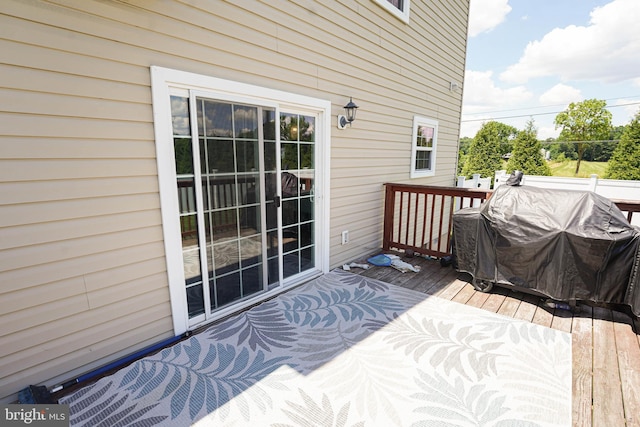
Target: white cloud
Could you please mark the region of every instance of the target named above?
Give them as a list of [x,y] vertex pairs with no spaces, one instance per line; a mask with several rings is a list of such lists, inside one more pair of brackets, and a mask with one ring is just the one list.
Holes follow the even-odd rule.
[[580,90],[564,84],[557,84],[542,94],[539,99],[541,105],[547,105],[551,106],[556,105],[562,105],[566,106],[572,102],[579,102],[583,100],[583,97]]
[[616,82],[637,78],[637,71],[640,67],[640,39],[638,31],[638,17],[640,17],[640,0],[615,0],[610,3],[594,9],[588,26],[577,26],[573,25],[563,28],[557,28],[548,33],[541,39],[529,43],[518,63],[509,67],[500,76],[502,80],[514,83],[523,83],[533,78],[554,75],[560,76],[564,80],[576,80],[583,79]]
[[488,32],[503,22],[512,8],[508,3],[509,0],[470,0],[469,27],[468,31],[469,37],[474,37],[484,32]]
[[608,104],[609,109],[614,113],[612,122],[613,126],[627,125],[640,110],[640,104],[638,104],[638,99],[617,99],[614,103]]
[[465,75],[464,88],[464,97],[465,113],[471,114],[498,109],[505,109],[517,105],[522,105],[523,102],[532,98],[532,93],[523,86],[517,86],[505,89],[497,87],[493,80],[493,71],[487,71],[482,72],[478,71],[467,70]]
[[510,114],[503,111],[512,108],[517,108],[532,99],[533,95],[528,89],[523,86],[518,86],[507,88],[501,88],[495,85],[492,71],[486,71],[482,72],[478,71],[467,70],[465,76],[463,102],[464,108],[461,126],[461,136],[472,136],[476,134],[483,122],[491,120],[495,117],[499,117]]
[[538,126],[538,130],[537,135],[538,140],[545,140],[549,138],[557,138],[560,131],[556,130],[555,125],[551,124],[547,124],[549,125],[542,126]]

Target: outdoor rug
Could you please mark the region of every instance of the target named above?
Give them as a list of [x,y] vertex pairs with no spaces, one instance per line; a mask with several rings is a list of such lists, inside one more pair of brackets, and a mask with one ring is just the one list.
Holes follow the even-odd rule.
[[71,425],[105,426],[310,426],[571,426],[571,338],[569,334],[495,314],[342,271],[336,270],[216,325],[154,355],[139,360],[115,373],[60,400],[70,406]]

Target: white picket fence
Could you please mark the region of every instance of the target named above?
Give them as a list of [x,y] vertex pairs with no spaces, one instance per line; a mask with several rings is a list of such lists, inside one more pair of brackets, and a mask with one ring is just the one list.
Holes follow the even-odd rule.
[[[600,179],[595,174],[588,178],[548,177],[544,176],[524,175],[522,183],[526,185],[543,188],[560,189],[568,189],[592,191],[611,199],[624,200],[640,200],[640,181]],[[500,170],[495,172],[495,180],[494,189],[506,182],[510,175],[504,170]]]
[[[588,178],[550,177],[545,176],[525,175],[523,177],[522,184],[541,188],[579,190],[592,191],[613,200],[625,200],[640,201],[640,181],[600,179],[595,174]],[[462,177],[458,177],[458,187],[469,188],[491,188],[491,178],[481,178],[479,174],[475,174],[471,180]],[[495,171],[494,184],[494,189],[503,184],[505,184],[510,175],[504,170]],[[640,226],[640,215],[633,215],[632,224]]]
[[[459,176],[457,182],[457,188],[474,188],[491,189],[491,178],[481,178],[481,174],[473,174],[472,179],[467,179],[463,176]],[[471,200],[465,199],[462,207],[460,204],[460,199],[456,197],[455,206],[456,211],[462,208],[472,207],[478,207],[481,203],[479,199]]]

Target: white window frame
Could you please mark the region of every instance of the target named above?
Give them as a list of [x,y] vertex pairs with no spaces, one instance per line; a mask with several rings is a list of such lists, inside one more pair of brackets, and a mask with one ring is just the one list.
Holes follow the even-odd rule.
[[[412,136],[411,145],[412,143],[411,160],[411,178],[418,178],[434,176],[436,171],[436,154],[437,150],[438,128],[439,125],[437,120],[419,116],[414,116]],[[417,146],[418,129],[420,125],[434,128],[434,133],[432,147],[421,147]],[[431,165],[430,169],[416,169],[416,159],[418,151],[427,151],[431,152]]]
[[[151,66],[151,84],[161,212],[170,299],[174,331],[176,335],[186,332],[192,327],[189,322],[183,272],[181,236],[179,226],[177,193],[175,187],[175,164],[170,103],[170,94],[174,94],[181,90],[198,90],[214,93],[220,98],[239,102],[245,100],[277,105],[281,108],[304,111],[314,111],[319,117],[317,128],[319,142],[316,148],[316,169],[322,171],[315,193],[317,226],[318,233],[316,241],[317,258],[319,262],[315,269],[323,273],[329,272],[329,212],[331,117],[331,105],[330,101],[258,86],[182,71],[155,66]],[[301,277],[294,283],[286,283],[270,291],[258,295],[230,308],[228,312],[224,310],[217,311],[219,318],[282,292],[309,278]]]
[[393,5],[387,0],[373,0],[386,10],[397,18],[404,22],[408,24],[409,22],[410,8],[410,4],[411,0],[403,0],[403,6],[402,10],[397,8]]

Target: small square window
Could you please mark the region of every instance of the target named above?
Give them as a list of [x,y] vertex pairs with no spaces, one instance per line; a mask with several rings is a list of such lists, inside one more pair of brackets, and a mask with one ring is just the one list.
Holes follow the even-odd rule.
[[433,176],[435,173],[435,162],[437,141],[438,125],[437,121],[423,117],[415,116],[413,125],[412,140],[411,171],[411,178],[416,178],[428,176]]
[[409,21],[409,12],[410,0],[373,0],[399,19],[406,23],[410,22]]

